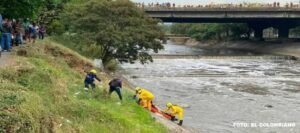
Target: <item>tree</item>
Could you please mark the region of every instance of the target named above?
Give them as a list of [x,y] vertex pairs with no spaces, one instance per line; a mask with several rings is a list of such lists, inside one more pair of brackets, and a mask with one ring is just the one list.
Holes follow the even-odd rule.
[[49,35],[60,35],[64,33],[65,31],[65,25],[64,25],[59,21],[60,17],[59,19],[60,14],[64,11],[64,8],[67,3],[71,1],[72,0],[46,0],[44,3],[44,8],[43,8],[38,16],[37,21],[40,24],[42,24],[46,26],[48,36]]
[[38,15],[38,12],[42,7],[44,3],[44,0],[1,0],[0,5],[0,13],[4,15],[3,16],[10,18],[17,18],[30,17],[30,18],[34,16]]
[[35,18],[45,11],[45,9],[49,10],[53,10],[53,8],[59,8],[59,7],[61,4],[69,2],[71,0],[1,0],[0,5],[0,14],[8,18],[24,18],[26,17],[31,18]]
[[161,23],[160,25],[159,23],[159,26],[163,33],[164,32],[166,34],[170,34],[171,33],[170,29],[171,31],[171,26],[170,25]]
[[171,29],[171,33],[176,34],[187,34],[189,29],[191,29],[192,24],[180,24],[176,23],[178,24],[172,24]]
[[249,34],[251,33],[248,33],[250,30],[247,24],[227,24],[227,26],[226,26],[231,33],[233,33],[230,35],[234,38],[241,38],[241,36],[245,36],[247,38],[251,37],[250,36]]
[[117,59],[121,62],[127,62],[134,63],[134,61],[139,60],[142,64],[152,60],[152,57],[148,53],[149,49],[155,52],[163,48],[163,47],[158,39],[162,39],[163,34],[160,30],[157,21],[145,15],[145,13],[131,2],[127,0],[117,0],[113,1],[101,0],[87,0],[87,1],[71,4],[67,7],[65,13],[62,17],[68,25],[71,33],[73,33],[75,39],[86,42],[82,47],[87,52],[93,52],[98,54],[91,56],[93,57],[102,59],[104,64],[114,59]]

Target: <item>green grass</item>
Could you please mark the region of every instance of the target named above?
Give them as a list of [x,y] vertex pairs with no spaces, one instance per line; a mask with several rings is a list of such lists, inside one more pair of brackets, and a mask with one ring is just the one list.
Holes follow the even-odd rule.
[[132,93],[124,88],[123,92],[124,100],[121,105],[116,104],[119,101],[115,93],[111,97],[107,97],[105,93],[109,76],[102,72],[100,76],[104,81],[100,83],[94,92],[87,92],[83,91],[83,81],[84,75],[83,71],[92,68],[91,62],[78,54],[58,44],[51,43],[50,41],[43,41],[34,45],[30,44],[27,47],[18,49],[14,56],[15,65],[0,69],[0,133],[5,132],[39,132],[43,133],[52,132],[67,133],[72,132],[95,133],[154,133],[167,132],[166,128],[154,120],[147,111],[140,107],[131,99]]

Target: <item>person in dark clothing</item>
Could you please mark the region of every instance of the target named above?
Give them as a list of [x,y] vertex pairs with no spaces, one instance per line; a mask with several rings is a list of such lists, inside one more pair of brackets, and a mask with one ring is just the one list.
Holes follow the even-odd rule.
[[112,92],[115,91],[116,91],[116,92],[118,95],[120,100],[122,101],[122,93],[121,95],[122,81],[120,79],[116,78],[112,80],[109,82],[109,88],[110,86],[109,93],[110,96]]
[[2,30],[3,19],[1,13],[0,16],[0,30]]
[[30,28],[30,36],[33,44],[34,43],[35,43],[36,40],[38,35],[39,29],[39,28],[36,23],[35,24],[34,22]]
[[39,39],[42,39],[43,40],[45,36],[46,30],[45,24],[44,26],[43,24],[40,28],[39,33]]
[[3,23],[2,31],[2,35],[1,44],[2,50],[5,50],[10,51],[11,43],[11,37],[12,29],[11,22],[7,19],[5,19]]
[[11,24],[12,29],[11,36],[11,43],[10,41],[11,46],[16,46],[16,42],[15,44],[16,40],[16,20],[14,19],[12,19]]
[[31,35],[30,30],[31,23],[29,18],[28,18],[24,20],[23,25],[23,26],[25,30],[24,39],[25,41],[29,41],[30,43],[30,33]]
[[87,74],[85,80],[84,79],[85,88],[86,92],[89,88],[90,85],[93,91],[94,90],[96,86],[95,85],[94,80],[95,82],[95,79],[99,81],[100,83],[101,81],[101,79],[97,77],[96,72],[97,74],[97,71],[93,69],[94,70],[92,70],[88,73]]
[[16,24],[15,35],[15,44],[18,46],[22,44],[23,43],[22,40],[23,40],[22,37],[23,37],[22,32],[23,28],[22,30],[23,26],[22,28],[22,23],[19,21],[18,20]]

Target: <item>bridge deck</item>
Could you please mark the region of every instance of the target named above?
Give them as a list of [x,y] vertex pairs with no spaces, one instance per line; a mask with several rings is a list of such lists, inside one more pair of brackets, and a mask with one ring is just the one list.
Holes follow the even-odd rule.
[[143,9],[147,12],[150,11],[152,12],[155,11],[161,12],[164,11],[178,11],[182,12],[199,11],[251,11],[251,12],[255,11],[259,11],[259,12],[263,11],[270,12],[268,11],[275,12],[281,12],[288,11],[286,12],[300,11],[300,8],[168,8],[152,7],[148,7],[146,8]]
[[151,8],[144,8],[145,12],[151,17],[155,18],[160,19],[164,22],[186,22],[219,23],[246,23],[263,22],[274,23],[280,22],[281,24],[289,22],[298,23],[300,22],[300,8],[161,8],[153,7]]

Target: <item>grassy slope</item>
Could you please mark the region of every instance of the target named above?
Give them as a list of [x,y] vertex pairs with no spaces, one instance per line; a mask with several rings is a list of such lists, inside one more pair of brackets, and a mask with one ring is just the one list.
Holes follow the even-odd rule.
[[[146,111],[138,106],[129,98],[131,93],[123,90],[125,99],[122,105],[117,105],[118,100],[115,94],[110,98],[106,97],[104,93],[108,79],[103,72],[100,77],[105,80],[101,86],[93,93],[91,92],[87,93],[83,91],[83,80],[84,76],[83,69],[87,70],[92,67],[89,61],[72,51],[60,45],[52,43],[49,41],[43,41],[36,44],[28,46],[24,48],[19,48],[16,52],[12,53],[16,62],[14,66],[0,68],[0,132],[61,132],[65,133],[72,132],[85,132],[92,133],[94,132],[103,133],[107,132],[112,133],[130,133],[135,132],[150,133],[167,132],[166,128],[154,121]],[[78,91],[81,94],[75,95]]]

